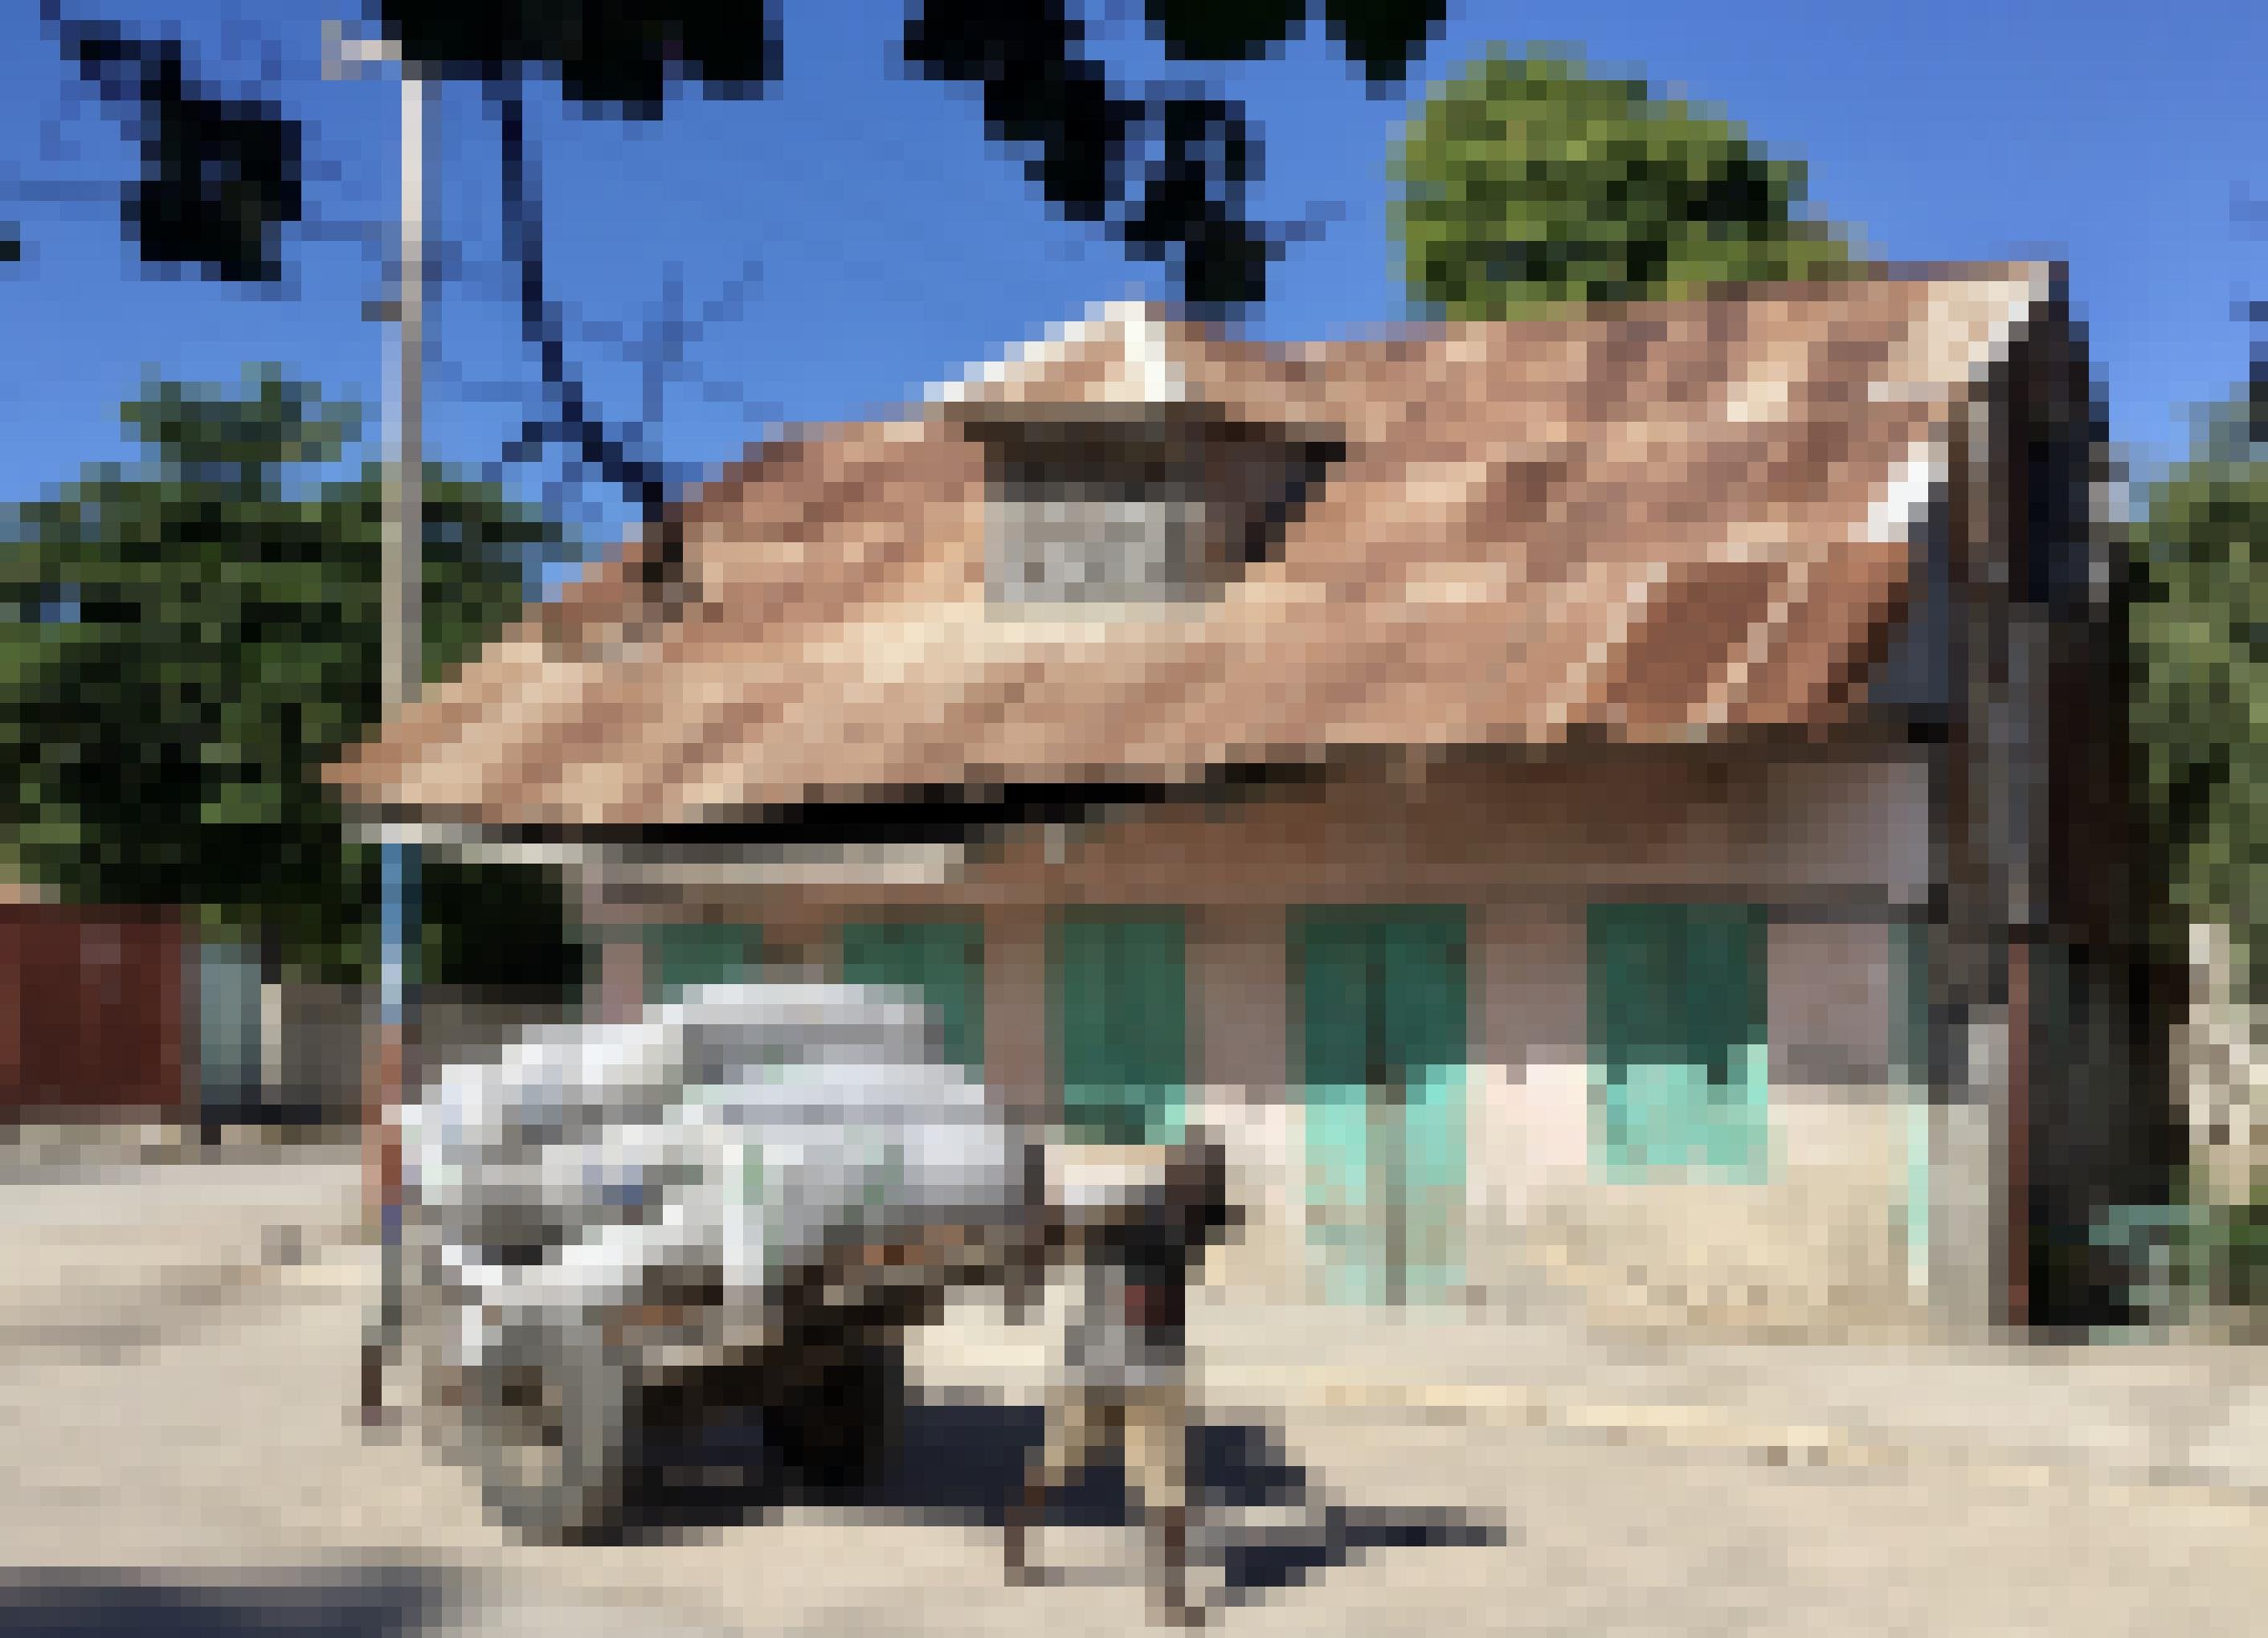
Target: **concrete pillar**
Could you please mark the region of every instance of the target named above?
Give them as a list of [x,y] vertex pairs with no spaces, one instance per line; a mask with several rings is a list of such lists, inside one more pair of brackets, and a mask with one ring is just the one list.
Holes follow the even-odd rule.
[[585,1015],[610,1025],[633,1022],[644,1003],[645,962],[644,921],[609,890],[615,886],[599,869],[585,869],[578,872],[575,886],[575,902],[579,922],[578,931],[586,946],[596,945],[596,995],[587,998]]
[[1203,1122],[1221,1143],[1230,1161],[1233,1184],[1248,1215],[1244,1235],[1234,1251],[1232,1277],[1241,1282],[1296,1290],[1305,1249],[1302,1217],[1303,1109],[1287,1056],[1291,1013],[1283,907],[1265,904],[1210,908],[1191,917],[1189,926],[1190,1119]]
[[985,1080],[991,1096],[1027,1120],[1046,1120],[1060,1111],[1049,1066],[1048,1032],[1050,988],[1048,964],[1048,914],[1042,906],[992,906],[984,914],[983,988]]
[[1953,1042],[1955,1077],[1949,1094],[1931,1111],[1929,1279],[1932,1312],[1948,1330],[1963,1337],[1981,1337],[1997,1333],[2004,1318],[2006,1290],[2006,1206],[2000,1185],[2005,1172],[2007,1017],[2004,1008],[1977,1008],[1955,1031]]
[[259,1101],[269,1109],[281,1105],[287,1100],[285,1047],[286,992],[282,981],[263,975],[258,985],[257,1023]]
[[1581,906],[1513,899],[1475,905],[1470,923],[1469,1025],[1474,1061],[1468,1086],[1468,1196],[1477,1233],[1468,1256],[1475,1278],[1484,1283],[1521,1278],[1531,1263],[1537,1216],[1584,1189],[1588,1171],[1589,1123],[1585,923]]
[[645,947],[640,928],[615,925],[600,929],[600,1016],[609,1025],[633,1022],[645,1001]]
[[1191,1078],[1194,1084],[1253,1105],[1285,1103],[1291,1073],[1287,1061],[1288,998],[1285,939],[1285,912],[1279,905],[1209,908],[1190,919],[1189,933]]

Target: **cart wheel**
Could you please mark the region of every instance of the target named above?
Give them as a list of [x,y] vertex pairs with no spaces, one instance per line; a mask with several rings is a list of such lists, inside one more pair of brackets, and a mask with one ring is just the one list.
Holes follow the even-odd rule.
[[489,1508],[506,1526],[541,1541],[573,1541],[604,1532],[620,1522],[631,1437],[627,1370],[597,1341],[572,1341],[513,1350],[472,1372],[465,1385],[461,1414],[468,1445]]

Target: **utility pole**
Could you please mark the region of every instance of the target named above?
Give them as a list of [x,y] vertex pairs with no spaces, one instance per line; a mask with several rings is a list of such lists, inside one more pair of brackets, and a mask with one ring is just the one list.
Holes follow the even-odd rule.
[[[350,38],[336,22],[326,25],[326,77],[346,77],[378,62],[397,64],[401,96],[399,241],[392,294],[373,314],[394,327],[386,417],[386,468],[382,544],[381,708],[390,719],[416,699],[422,672],[422,422],[425,138],[431,88],[416,64],[402,61],[398,44],[383,39]],[[364,1349],[363,1407],[366,1420],[382,1413],[384,1370],[399,1331],[401,1296],[401,1139],[398,1115],[413,1060],[415,957],[418,944],[418,859],[416,847],[387,827],[381,834],[382,958],[379,1017],[365,1070],[364,1150],[366,1209],[383,1234],[386,1289],[379,1326]]]

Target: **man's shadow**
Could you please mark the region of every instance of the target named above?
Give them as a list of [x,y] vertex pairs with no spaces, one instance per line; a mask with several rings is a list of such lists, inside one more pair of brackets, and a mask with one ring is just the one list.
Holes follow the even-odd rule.
[[[785,1504],[814,1504],[939,1524],[998,1529],[1045,1433],[1041,1407],[968,1396],[926,1396],[909,1403],[895,1450],[884,1469],[862,1484],[814,1483],[785,1468],[766,1448],[760,1419],[752,1414],[725,1417],[667,1449],[648,1451],[630,1492],[626,1533],[637,1539],[761,1522]],[[1248,1602],[1384,1548],[1502,1546],[1502,1526],[1462,1508],[1367,1508],[1338,1502],[1262,1427],[1226,1421],[1191,1428],[1190,1497],[1211,1546],[1204,1554],[1227,1603]],[[1050,1498],[1047,1522],[1073,1528],[1123,1531],[1138,1524],[1138,1513],[1121,1471],[1105,1460]]]

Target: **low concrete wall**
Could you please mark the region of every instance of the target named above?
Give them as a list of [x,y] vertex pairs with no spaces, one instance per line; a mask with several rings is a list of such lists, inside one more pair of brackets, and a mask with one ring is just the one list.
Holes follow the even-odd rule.
[[2192,1161],[2202,1173],[2213,1197],[2228,1203],[2241,1200],[2252,1192],[2254,1178],[2268,1172],[2268,1015],[2242,1003],[2235,992],[2228,934],[2221,926],[2200,925],[2191,929],[2191,995],[2189,1008],[2173,1032],[2174,1083],[2186,1108]]
[[1483,913],[1476,1021],[1479,1050],[1469,1093],[1469,1274],[1484,1289],[1563,1289],[1602,1320],[1827,1334],[1904,1329],[1912,1322],[1906,1232],[1910,1095],[1891,1067],[1890,1025],[1897,988],[1884,919],[1776,917],[1769,938],[1770,1145],[1766,1182],[1735,1185],[1671,1178],[1613,1185],[1592,1177],[1584,924],[1581,907],[1494,906]]
[[1535,1187],[1520,1220],[1484,1225],[1513,1273],[1522,1267],[1579,1296],[1600,1323],[1824,1337],[1904,1333],[1918,1320],[1905,1258],[1906,1120],[1904,1105],[1879,1087],[1775,1087],[1769,1172],[1764,1183],[1719,1183],[1699,1178],[1607,1184],[1572,1176]]
[[1255,1098],[1240,1087],[1200,1089],[1192,1098],[1189,1114],[1219,1140],[1228,1157],[1232,1197],[1245,1218],[1236,1236],[1210,1261],[1211,1274],[1220,1282],[1282,1300],[1300,1300],[1310,1295],[1307,1243],[1299,1187],[1302,1134],[1299,1106],[1280,1098]]
[[[1908,1112],[1901,1091],[1874,1087],[1775,1087],[1770,1177],[1762,1185],[1667,1178],[1627,1184],[1593,1181],[1582,1163],[1549,1165],[1531,1153],[1515,1168],[1500,1154],[1522,1136],[1505,1121],[1475,1120],[1460,1248],[1464,1294],[1501,1307],[1571,1304],[1598,1325],[1827,1339],[1909,1334],[1927,1322],[1907,1263]],[[1211,1263],[1217,1282],[1289,1300],[1319,1296],[1322,1270],[1305,1223],[1303,1111],[1295,1100],[1211,1087],[1191,1111],[1223,1140],[1247,1221],[1242,1235]]]

